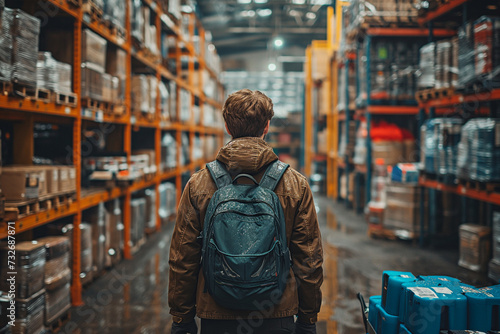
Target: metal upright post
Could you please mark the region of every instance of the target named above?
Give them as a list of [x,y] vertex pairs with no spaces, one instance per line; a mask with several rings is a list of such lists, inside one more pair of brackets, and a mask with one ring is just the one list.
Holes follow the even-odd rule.
[[[366,185],[365,183],[366,191],[366,204],[370,203],[371,197],[372,168],[371,133],[371,122],[372,118],[370,112],[367,111],[366,116],[367,127],[366,150]],[[369,34],[366,38],[366,76],[367,84],[366,82],[367,98],[367,106],[370,106],[371,102],[371,74],[370,70],[371,54],[370,54],[372,38]]]
[[[345,99],[345,136],[346,150],[349,144],[349,131],[350,115],[350,111],[349,104],[350,106],[349,87],[349,69],[351,61],[348,59],[346,60],[345,69]],[[345,203],[348,208],[349,206],[349,188],[350,184],[349,179],[349,172],[350,168],[349,157],[346,151],[344,157],[345,161],[346,194]]]

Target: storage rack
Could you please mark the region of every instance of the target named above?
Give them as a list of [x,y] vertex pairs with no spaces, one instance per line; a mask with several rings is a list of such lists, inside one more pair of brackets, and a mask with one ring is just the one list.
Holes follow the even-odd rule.
[[[493,190],[471,187],[467,184],[460,184],[444,182],[444,180],[431,178],[421,175],[419,179],[420,186],[429,191],[429,204],[427,208],[422,204],[420,208],[420,232],[419,242],[421,246],[429,239],[433,237],[431,227],[435,225],[436,216],[436,203],[430,199],[436,197],[436,191],[451,193],[460,196],[461,204],[461,215],[462,219],[461,223],[467,223],[466,219],[467,215],[467,199],[475,200],[486,204],[486,212],[491,212],[492,205],[500,205],[500,193]],[[473,103],[479,106],[475,112],[476,115],[485,114],[483,106],[490,106],[500,100],[500,89],[494,89],[490,91],[475,92],[470,94],[458,92],[446,97],[433,98],[419,102],[419,125],[422,125],[425,118],[432,119],[439,115],[444,115],[451,112],[469,103]],[[430,32],[429,37],[432,40],[435,35],[433,26],[439,23],[453,21],[458,24],[465,24],[469,19],[469,14],[475,10],[470,6],[470,0],[451,0],[447,3],[439,7],[434,11],[429,12],[423,17],[419,19],[419,23],[423,25],[427,24]],[[429,218],[429,226],[426,231],[424,217],[426,214]],[[424,203],[424,192],[421,192],[420,203]],[[486,115],[492,116],[491,109],[486,111]]]
[[[48,103],[0,95],[0,120],[5,121],[13,121],[20,122],[16,130],[23,133],[22,139],[15,139],[14,144],[15,152],[24,152],[15,156],[13,163],[31,165],[34,148],[33,124],[37,121],[71,124],[73,129],[72,161],[76,171],[76,189],[75,200],[64,206],[33,214],[15,221],[16,233],[22,233],[64,217],[73,216],[72,274],[71,297],[73,306],[82,305],[82,286],[80,278],[80,224],[83,211],[100,203],[121,197],[125,200],[123,213],[124,233],[124,257],[129,260],[132,256],[130,243],[131,212],[129,203],[134,192],[150,187],[156,187],[156,197],[159,198],[159,185],[162,181],[175,180],[178,203],[182,189],[182,174],[201,168],[210,159],[193,161],[188,165],[180,166],[180,149],[177,150],[177,168],[167,172],[161,172],[160,166],[161,134],[163,130],[175,132],[178,145],[180,145],[182,131],[190,134],[190,154],[193,148],[195,134],[206,136],[215,136],[220,147],[223,143],[224,132],[221,127],[203,127],[203,105],[210,105],[220,112],[224,92],[216,71],[205,62],[205,31],[194,13],[182,13],[189,21],[187,36],[182,33],[179,22],[162,11],[160,5],[154,0],[143,0],[143,5],[149,6],[156,15],[157,32],[166,31],[176,39],[176,47],[169,57],[176,59],[176,75],[160,64],[155,64],[140,52],[135,52],[132,46],[131,25],[129,13],[131,9],[128,0],[126,4],[126,38],[116,35],[102,23],[90,20],[80,7],[76,7],[66,0],[45,0],[56,9],[57,14],[72,18],[73,44],[73,91],[79,97],[81,92],[81,60],[82,28],[88,28],[116,46],[124,50],[127,55],[127,74],[125,94],[125,112],[123,116],[105,114],[101,111],[90,111],[82,108],[82,102],[78,97],[76,107],[63,106],[52,102]],[[127,187],[118,187],[89,192],[84,190],[81,185],[81,165],[82,121],[90,121],[96,124],[118,124],[124,126],[123,148],[130,162],[133,129],[149,128],[154,130],[157,173],[152,179],[135,182]],[[131,112],[131,79],[132,59],[149,68],[156,76],[158,80],[162,79],[175,81],[177,85],[176,98],[178,102],[181,87],[191,93],[190,121],[186,122],[161,121],[159,96],[156,105],[156,116],[154,120],[137,117]],[[215,99],[207,97],[202,90],[203,84],[202,73],[206,69],[211,78],[217,81],[217,95]],[[188,81],[181,78],[181,57],[188,57]],[[193,109],[195,99],[200,102],[201,124],[195,125]],[[0,226],[0,239],[7,238],[7,225],[4,221]],[[193,42],[194,35],[199,35],[201,52],[197,52]],[[200,78],[195,86],[195,63],[198,67]],[[156,230],[161,228],[160,216],[156,216]],[[161,33],[158,33],[157,42],[160,50]],[[180,103],[176,102],[178,116],[180,111]],[[159,208],[159,201],[156,200],[156,213]]]

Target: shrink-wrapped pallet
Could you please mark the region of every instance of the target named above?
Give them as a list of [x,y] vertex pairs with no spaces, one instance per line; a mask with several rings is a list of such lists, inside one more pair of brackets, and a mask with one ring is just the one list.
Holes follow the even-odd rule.
[[11,80],[12,70],[12,52],[13,44],[12,27],[14,14],[12,9],[6,8],[0,11],[0,45],[3,45],[0,49],[0,82],[6,82]]
[[37,76],[38,45],[40,29],[40,19],[30,15],[19,9],[15,9],[13,12],[14,17],[13,22],[12,34],[13,38],[12,61],[12,82],[33,88],[36,88]]

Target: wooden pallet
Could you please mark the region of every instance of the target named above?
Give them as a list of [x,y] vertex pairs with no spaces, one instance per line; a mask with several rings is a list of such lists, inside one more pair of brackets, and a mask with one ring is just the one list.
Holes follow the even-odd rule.
[[36,92],[37,92],[36,88],[20,84],[13,84],[13,88],[12,95],[23,98],[32,99],[36,99]]
[[82,105],[82,107],[85,108],[92,110],[102,110],[102,105],[103,103],[94,99],[88,98],[83,98],[81,99]]
[[140,56],[155,64],[160,64],[161,62],[161,56],[153,54],[148,48],[145,48],[143,47],[136,53]]
[[150,122],[151,122],[155,121],[156,117],[156,114],[151,113],[142,111],[134,111],[133,110],[132,115],[135,116],[136,120],[144,120]]
[[89,15],[90,19],[93,21],[102,21],[103,19],[103,10],[97,6],[95,2],[91,0],[85,0],[88,2],[81,4],[82,11],[84,14]]
[[53,92],[52,96],[53,94],[52,100],[57,104],[62,105],[66,105],[72,107],[76,107],[77,105],[77,95],[73,93],[69,93]]
[[385,229],[379,226],[375,227],[373,227],[369,226],[367,233],[370,238],[379,239],[397,240],[397,236],[393,230]]
[[37,213],[40,211],[40,204],[38,200],[34,198],[34,200],[19,202],[5,202],[5,212],[4,221],[16,221],[29,215]]
[[7,96],[13,94],[13,86],[11,82],[0,82],[0,94]]
[[51,332],[56,333],[60,331],[63,327],[71,318],[71,314],[70,309],[71,311],[71,306],[68,305],[68,307],[58,315],[55,319],[51,320],[50,319],[46,325],[47,329]]
[[52,97],[50,90],[38,87],[36,89],[35,95],[32,99],[32,100],[37,101],[48,103],[51,101],[51,95]]

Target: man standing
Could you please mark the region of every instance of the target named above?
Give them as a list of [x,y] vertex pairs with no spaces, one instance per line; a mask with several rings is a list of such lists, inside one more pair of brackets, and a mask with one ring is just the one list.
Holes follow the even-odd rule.
[[[323,259],[321,237],[311,191],[305,177],[288,167],[274,189],[282,207],[286,224],[286,238],[290,252],[291,262],[288,278],[281,297],[272,304],[264,307],[259,311],[246,310],[220,306],[207,291],[201,264],[202,247],[199,237],[202,231],[209,202],[217,190],[217,186],[209,171],[205,168],[194,174],[186,185],[180,202],[170,250],[170,270],[168,300],[173,319],[172,334],[197,333],[197,327],[194,318],[196,314],[201,320],[201,334],[215,334],[316,333],[316,322],[322,299],[320,288],[323,281],[322,263]],[[260,92],[244,89],[230,95],[224,104],[223,115],[227,132],[232,136],[232,140],[218,151],[217,161],[221,163],[233,178],[240,174],[249,174],[259,183],[268,167],[279,158],[263,139],[268,132],[270,121],[274,115],[272,100]],[[293,316],[297,316],[296,323]]]

